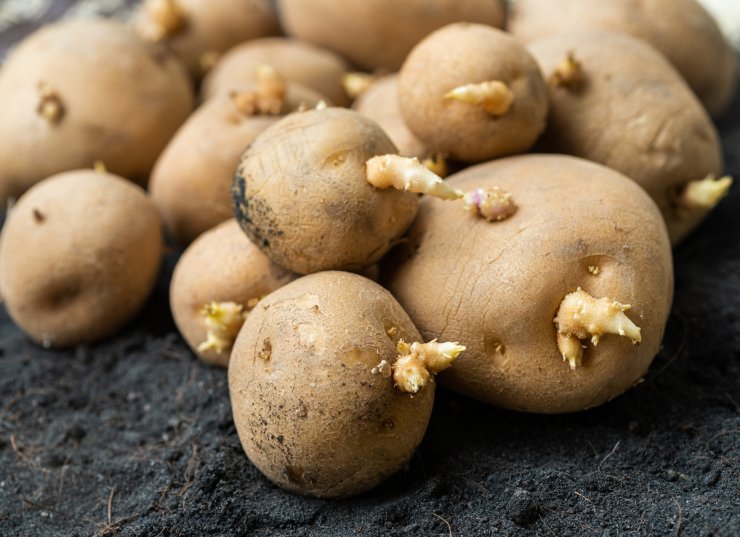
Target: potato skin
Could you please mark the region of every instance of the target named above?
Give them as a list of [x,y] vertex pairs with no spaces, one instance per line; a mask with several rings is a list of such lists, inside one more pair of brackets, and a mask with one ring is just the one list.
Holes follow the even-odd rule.
[[[168,232],[179,243],[187,245],[202,233],[233,217],[231,199],[231,188],[234,172],[245,149],[262,131],[279,120],[278,116],[255,116],[247,117],[240,113],[229,95],[222,94],[203,104],[186,122],[176,134],[158,160],[153,171],[149,187],[153,198],[159,209]],[[326,98],[308,89],[290,83],[287,96],[288,106],[295,109],[302,101],[311,107]],[[254,82],[240,89],[248,91],[256,87]]]
[[[32,34],[9,56],[0,73],[0,139],[0,200],[18,196],[38,181],[60,172],[91,167],[97,161],[102,161],[110,172],[144,184],[156,159],[171,137],[193,108],[193,95],[189,81],[178,62],[159,47],[143,43],[132,30],[120,23],[106,20],[69,20],[50,25]],[[57,124],[52,124],[37,111],[41,100],[39,89],[40,82],[59,95],[64,112]]]
[[325,46],[345,56],[365,70],[372,71],[380,69],[396,71],[400,68],[407,54],[417,43],[431,32],[448,24],[460,21],[476,22],[501,28],[504,24],[506,10],[503,1],[498,0],[366,0],[278,0],[278,7],[282,22],[288,34]]
[[[204,73],[204,54],[222,54],[242,42],[257,38],[280,34],[280,27],[271,0],[175,0],[175,4],[181,11],[183,19],[182,29],[161,40],[187,67],[192,76],[198,80]],[[142,3],[135,16],[135,23],[139,32],[144,37],[150,36],[153,22],[146,7]]]
[[[530,148],[544,129],[548,106],[546,85],[535,61],[521,44],[503,31],[477,24],[457,23],[445,27],[431,34],[414,48],[401,69],[399,81],[399,101],[406,123],[412,132],[432,151],[466,162],[478,162],[501,156],[524,152]],[[480,107],[444,98],[447,93],[460,86],[495,80],[503,82],[509,86],[514,95],[514,101],[509,112],[500,117],[493,116]]]
[[264,38],[251,41],[235,47],[224,55],[204,80],[202,90],[204,99],[209,99],[220,93],[227,93],[234,89],[254,80],[256,66],[261,65],[270,65],[285,79],[312,89],[325,96],[337,106],[345,106],[349,104],[349,98],[342,85],[343,76],[349,70],[349,66],[343,58],[331,51],[308,42],[287,38]]
[[[392,378],[370,372],[382,360],[395,363],[397,340],[418,341],[418,331],[395,299],[380,286],[360,276],[338,272],[323,272],[301,278],[266,297],[251,313],[237,339],[229,368],[229,385],[235,424],[243,447],[251,461],[271,480],[287,490],[317,497],[340,497],[363,493],[400,469],[409,459],[423,437],[432,410],[434,387],[432,383],[413,398],[394,387]],[[387,332],[392,326],[398,331],[392,338]]]
[[539,145],[544,151],[571,154],[606,165],[632,178],[646,190],[661,209],[673,244],[677,243],[701,222],[706,212],[681,214],[675,206],[679,190],[688,182],[702,179],[711,174],[719,178],[723,169],[721,147],[718,134],[709,116],[672,66],[654,49],[646,43],[626,35],[606,32],[586,32],[544,39],[531,44],[530,49],[548,78],[571,50],[582,65],[584,84],[576,91],[550,86],[550,115],[546,132]]
[[247,149],[237,170],[232,191],[234,214],[245,232],[274,262],[296,273],[304,274],[326,270],[359,270],[378,261],[402,236],[413,220],[418,206],[418,195],[393,189],[377,190],[367,182],[366,161],[374,156],[397,153],[395,146],[377,124],[354,111],[336,108],[292,114],[264,131]]
[[[498,160],[474,167],[449,178],[451,184],[466,191],[476,187],[498,186],[512,193],[519,210],[509,219],[494,224],[463,212],[459,206],[425,198],[410,233],[411,255],[391,272],[387,285],[412,318],[425,339],[454,340],[468,347],[451,369],[438,376],[442,385],[488,403],[526,412],[553,413],[571,412],[597,406],[622,393],[642,378],[659,349],[672,300],[673,280],[671,250],[664,224],[654,203],[635,183],[608,168],[567,156],[529,155]],[[595,349],[590,343],[585,351],[583,365],[572,371],[559,354],[554,319],[564,296],[580,287],[595,297],[607,297],[633,306],[627,315],[642,328],[642,343],[635,348],[628,338],[607,335]],[[588,266],[599,267],[598,275],[590,273]],[[503,353],[496,351],[497,344],[503,344]]]
[[149,296],[158,275],[162,251],[162,236],[156,207],[140,188],[116,176],[84,170],[65,173],[46,179],[27,192],[12,209],[6,220],[0,245],[0,285],[6,309],[15,323],[33,340],[46,346],[65,347],[102,340],[116,331],[133,318]]
[[681,74],[712,116],[718,117],[727,109],[735,92],[737,76],[737,62],[733,49],[710,14],[695,0],[610,0],[606,1],[580,0],[517,0],[509,22],[509,31],[526,43],[557,35],[569,35],[576,32],[601,30],[625,33],[647,41],[665,56]]
[[244,311],[249,311],[248,303],[254,299],[259,299],[293,280],[295,276],[274,264],[246,237],[235,220],[231,219],[200,236],[182,255],[175,269],[170,288],[170,304],[174,319],[179,331],[197,357],[208,363],[227,368],[231,348],[219,354],[215,350],[199,351],[198,346],[207,339],[207,329],[200,311],[209,303],[233,302],[244,306]]

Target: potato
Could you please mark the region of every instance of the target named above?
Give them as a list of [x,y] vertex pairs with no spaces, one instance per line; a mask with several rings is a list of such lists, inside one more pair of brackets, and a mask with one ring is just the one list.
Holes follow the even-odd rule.
[[[654,203],[634,182],[607,168],[568,156],[529,155],[498,160],[474,167],[447,179],[450,184],[465,190],[497,187],[510,194],[517,210],[505,220],[491,222],[465,213],[460,205],[425,198],[409,235],[410,252],[390,273],[387,286],[409,314],[424,338],[453,339],[468,347],[451,369],[438,377],[442,385],[488,403],[522,411],[546,413],[573,412],[606,403],[639,381],[659,349],[672,299],[673,279],[670,243],[660,214]],[[573,319],[573,309],[583,307],[580,318]],[[579,327],[568,326],[568,321],[583,321]]]
[[735,54],[714,20],[696,0],[601,0],[596,2],[592,0],[517,0],[511,16],[509,29],[517,38],[530,42],[557,35],[570,35],[575,32],[603,30],[626,33],[649,42],[667,58],[682,75],[702,102],[711,115],[718,116],[728,107],[734,94],[737,76],[737,68]]
[[[317,497],[338,497],[358,494],[373,487],[404,466],[422,439],[430,417],[434,394],[433,376],[414,394],[404,392],[398,377],[414,354],[398,357],[420,339],[418,331],[394,298],[380,286],[358,275],[339,272],[323,272],[304,277],[281,288],[262,300],[249,315],[235,343],[228,372],[231,401],[236,428],[245,452],[258,469],[279,486],[294,492]],[[446,359],[448,366],[461,349],[453,344],[439,344],[455,347]]]
[[350,103],[342,84],[343,77],[348,70],[348,66],[344,59],[332,52],[310,43],[296,39],[282,38],[265,38],[252,41],[236,47],[223,56],[205,79],[203,85],[203,95],[206,100],[220,93],[227,93],[254,80],[256,69],[261,65],[270,65],[285,79],[312,89],[325,96],[337,106],[344,106]]
[[435,30],[451,23],[465,20],[503,28],[506,9],[502,0],[406,0],[402,2],[391,0],[346,0],[340,3],[333,0],[278,0],[278,7],[283,24],[288,34],[325,46],[347,57],[363,69],[370,71],[381,69],[397,72],[410,50],[422,39]]
[[38,181],[59,172],[90,167],[97,161],[102,161],[111,172],[143,184],[147,181],[150,169],[170,138],[188,115],[193,105],[193,94],[187,77],[177,61],[160,48],[146,44],[124,25],[109,20],[69,20],[47,26],[28,37],[10,55],[0,71],[0,136],[0,200],[18,196]]
[[404,233],[416,214],[418,199],[414,194],[395,190],[380,190],[368,184],[366,164],[371,157],[396,153],[395,146],[377,124],[354,111],[336,108],[292,114],[264,131],[247,149],[237,170],[232,191],[234,213],[245,232],[274,262],[296,273],[302,274],[334,269],[357,270],[377,262]]
[[194,78],[200,78],[218,59],[220,55],[242,42],[261,37],[279,34],[281,30],[271,0],[151,0],[145,0],[140,5],[135,15],[135,25],[140,35],[146,39],[163,43],[183,61]]
[[27,192],[14,206],[6,220],[0,245],[0,285],[5,306],[12,319],[31,339],[48,347],[65,347],[98,341],[112,334],[133,318],[145,302],[155,283],[159,270],[162,251],[162,236],[156,208],[139,187],[110,174],[84,170],[64,173],[44,180]]
[[[660,54],[646,43],[626,35],[602,32],[587,32],[544,39],[531,44],[530,48],[550,82],[551,109],[547,130],[540,144],[544,151],[571,154],[606,165],[637,181],[657,203],[666,221],[672,241],[676,243],[702,220],[726,190],[728,181],[702,181],[709,176],[719,177],[723,167],[719,137],[710,118],[676,71]],[[714,190],[711,199],[690,194],[697,185],[701,191]]]
[[227,367],[233,343],[248,313],[260,299],[294,279],[293,275],[270,262],[264,254],[248,240],[236,222],[232,219],[203,234],[183,254],[176,266],[170,289],[170,303],[175,322],[181,334],[195,354],[204,361],[222,367]]
[[401,69],[399,81],[399,100],[402,113],[410,130],[431,150],[465,162],[482,161],[505,155],[523,152],[530,148],[544,129],[547,112],[547,88],[536,62],[516,40],[500,30],[476,24],[459,23],[447,26],[431,34],[414,48]]
[[[162,216],[168,232],[179,243],[188,244],[203,232],[233,217],[231,201],[231,187],[234,173],[242,153],[255,137],[279,119],[278,115],[264,114],[242,107],[242,98],[257,89],[255,82],[251,82],[240,91],[215,97],[202,105],[179,130],[158,160],[153,171],[149,188]],[[294,84],[287,84],[283,110],[275,110],[279,114],[287,113],[303,105],[312,107],[326,98],[314,92]]]

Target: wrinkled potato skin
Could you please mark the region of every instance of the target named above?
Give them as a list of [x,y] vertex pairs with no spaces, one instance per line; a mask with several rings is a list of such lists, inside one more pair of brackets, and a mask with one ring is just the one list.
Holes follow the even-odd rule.
[[229,51],[217,64],[205,79],[202,92],[205,99],[209,99],[220,93],[227,93],[232,90],[254,80],[257,65],[270,65],[285,79],[312,89],[325,96],[337,106],[345,106],[349,104],[349,98],[342,85],[342,78],[350,68],[345,60],[331,51],[301,40],[286,38],[264,38],[245,43]]
[[362,68],[369,71],[381,70],[398,71],[407,55],[416,44],[433,31],[448,24],[461,21],[475,22],[503,28],[506,11],[503,1],[498,0],[347,0],[340,2],[333,0],[278,0],[278,7],[283,24],[288,34],[325,46],[345,56]]
[[[409,55],[400,72],[399,95],[401,110],[409,129],[432,151],[466,162],[478,162],[501,156],[524,152],[530,148],[544,129],[548,105],[546,85],[536,63],[523,46],[505,32],[480,25],[459,23],[438,30],[422,41]],[[514,101],[509,112],[500,117],[493,117],[481,107],[448,99],[443,96],[458,86],[495,80],[506,83],[514,94]]]
[[604,1],[582,0],[517,0],[509,21],[509,31],[526,43],[557,35],[569,35],[576,32],[601,30],[625,33],[647,41],[665,56],[681,74],[712,116],[718,117],[727,109],[735,92],[737,76],[737,61],[731,46],[710,14],[695,0],[614,0]]
[[[220,95],[205,103],[191,116],[176,134],[158,160],[153,171],[149,187],[153,198],[159,209],[168,232],[179,243],[187,245],[202,233],[233,217],[231,199],[231,188],[234,172],[244,150],[260,133],[280,119],[276,116],[245,116],[240,113],[229,95]],[[295,109],[302,103],[312,107],[325,98],[311,90],[290,83],[287,95],[288,108]],[[252,83],[243,90],[253,89],[256,83]]]
[[[619,395],[640,380],[659,349],[672,300],[673,282],[671,250],[665,228],[656,206],[634,182],[604,167],[568,156],[531,155],[498,160],[469,169],[448,179],[451,184],[466,191],[477,187],[498,186],[512,193],[519,210],[509,219],[493,224],[462,211],[459,205],[424,199],[409,238],[416,250],[390,274],[389,287],[426,339],[455,340],[468,347],[451,369],[438,376],[442,385],[482,401],[520,411],[547,413],[571,412],[597,406]],[[596,349],[589,343],[582,366],[572,371],[558,352],[554,319],[563,297],[580,286],[595,297],[607,297],[633,306],[627,315],[642,328],[642,343],[635,348],[628,338],[606,335]],[[599,275],[592,275],[587,267],[599,266]],[[503,354],[495,352],[498,342],[504,346]]]
[[[193,106],[193,96],[189,80],[178,62],[159,47],[144,43],[127,26],[108,20],[71,20],[52,24],[31,35],[9,56],[0,73],[0,140],[0,200],[18,196],[38,181],[60,172],[91,167],[97,161],[102,161],[110,172],[144,185],[155,161],[181,123],[186,119]],[[41,81],[59,94],[65,112],[58,124],[51,124],[36,111],[40,101],[38,85]]]
[[393,189],[377,190],[367,182],[366,161],[375,156],[396,153],[395,146],[377,124],[354,111],[336,108],[292,114],[264,131],[246,151],[237,170],[232,191],[234,213],[245,232],[275,263],[299,274],[338,269],[359,270],[378,261],[401,237],[413,221],[418,205],[418,195]]
[[371,86],[359,96],[353,105],[353,108],[367,117],[377,122],[385,131],[397,147],[401,156],[423,158],[428,157],[430,153],[419,139],[408,128],[403,118],[398,101],[398,75],[390,75],[373,82]]
[[[245,41],[280,34],[280,27],[271,0],[176,0],[176,5],[182,10],[183,26],[181,30],[163,39],[163,43],[167,45],[187,67],[192,76],[197,79],[204,74],[203,58],[205,54],[220,54]],[[147,36],[147,29],[152,23],[146,10],[142,5],[135,16],[135,23],[142,36]]]
[[134,317],[149,296],[158,275],[162,251],[162,236],[156,208],[141,189],[119,177],[88,171],[74,171],[51,177],[27,192],[12,209],[4,225],[0,247],[0,285],[6,309],[16,324],[36,342],[55,347],[65,347],[102,340],[115,332]]
[[212,302],[233,302],[244,306],[244,311],[248,311],[248,303],[254,299],[259,299],[293,280],[295,276],[274,264],[244,235],[236,221],[232,219],[203,234],[184,252],[175,269],[170,288],[170,305],[176,325],[189,346],[200,359],[208,363],[222,367],[228,367],[230,349],[218,354],[215,350],[198,351],[199,345],[206,340],[208,331],[201,313],[204,306]]
[[[382,360],[395,363],[397,340],[418,341],[418,331],[390,293],[365,278],[347,273],[325,272],[301,278],[268,296],[252,311],[236,342],[229,367],[229,385],[235,424],[243,447],[251,461],[273,482],[290,491],[317,497],[340,497],[363,493],[403,467],[422,439],[432,410],[434,385],[429,385],[413,398],[394,387],[392,378],[370,372]],[[392,326],[398,330],[392,338],[387,332]]]
[[576,92],[565,88],[550,87],[551,110],[547,130],[541,141],[541,148],[546,151],[570,154],[600,163],[623,173],[641,185],[659,206],[666,222],[672,242],[677,243],[702,220],[706,213],[700,211],[689,216],[679,214],[675,206],[677,191],[688,182],[703,179],[710,174],[721,176],[723,165],[719,136],[709,116],[672,66],[656,51],[645,43],[625,35],[601,32],[592,32],[555,37],[532,43],[529,47],[547,77],[571,50],[582,64],[584,83]]

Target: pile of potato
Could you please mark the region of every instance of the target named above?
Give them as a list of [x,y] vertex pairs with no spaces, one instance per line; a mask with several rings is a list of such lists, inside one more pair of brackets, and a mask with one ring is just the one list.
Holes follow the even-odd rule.
[[158,275],[165,237],[185,247],[171,282],[171,308],[177,327],[196,356],[227,369],[236,430],[251,461],[280,487],[312,496],[337,497],[364,492],[404,466],[421,441],[430,418],[436,383],[494,405],[529,412],[573,412],[605,403],[640,381],[659,349],[673,296],[672,247],[696,227],[728,191],[714,118],[726,110],[736,86],[735,55],[710,16],[693,0],[519,0],[510,11],[502,0],[277,0],[277,12],[268,0],[146,0],[130,25],[106,20],[64,21],[38,31],[22,42],[0,69],[0,194],[9,204],[0,244],[0,289],[9,315],[31,339],[48,347],[67,347],[105,339],[127,324],[145,304]]

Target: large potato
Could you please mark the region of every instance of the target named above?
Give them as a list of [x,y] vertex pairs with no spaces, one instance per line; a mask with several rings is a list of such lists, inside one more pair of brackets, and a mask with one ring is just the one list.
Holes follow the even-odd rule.
[[419,341],[419,333],[395,299],[380,286],[360,276],[338,272],[323,272],[304,277],[281,288],[262,300],[249,315],[236,341],[229,366],[229,386],[235,424],[243,447],[251,461],[271,480],[283,488],[311,496],[336,497],[357,494],[369,489],[403,467],[422,439],[432,410],[434,385],[429,385],[413,396],[398,389],[391,378],[378,370],[379,363],[396,363],[398,340]]
[[[490,222],[464,212],[459,204],[424,198],[409,237],[410,253],[390,275],[389,286],[425,338],[454,339],[468,348],[450,370],[439,375],[441,384],[486,402],[522,411],[551,413],[576,411],[599,405],[619,395],[641,379],[659,349],[671,303],[673,284],[670,243],[660,213],[647,195],[632,181],[605,167],[567,156],[538,155],[507,158],[474,167],[449,178],[448,182],[465,191],[496,186],[511,193],[519,210],[504,221]],[[614,313],[623,313],[640,328],[641,336],[604,335],[596,347],[581,333],[579,347],[586,345],[580,365],[575,358],[573,370],[565,360],[554,321],[566,296],[581,288],[597,299],[631,305],[624,313],[615,304]],[[631,339],[642,341],[635,347]]]
[[[719,177],[723,167],[719,137],[710,118],[676,71],[657,51],[644,42],[626,35],[603,32],[587,32],[544,39],[531,44],[530,49],[550,82],[550,114],[546,132],[541,141],[541,148],[547,151],[570,154],[603,164],[621,172],[638,182],[652,197],[663,213],[672,241],[677,242],[704,219],[711,207],[685,198],[688,183],[701,181],[711,175]],[[574,83],[558,82],[559,73],[568,62],[569,55],[577,63]]]
[[0,246],[0,285],[5,306],[13,321],[34,340],[46,346],[65,347],[97,341],[109,336],[130,320],[144,304],[157,278],[162,252],[162,236],[156,208],[139,187],[112,175],[91,171],[72,171],[46,179],[27,192],[12,209],[3,228]]
[[683,76],[712,116],[720,116],[730,103],[736,86],[737,72],[736,58],[733,50],[714,20],[696,0],[557,0],[517,0],[509,24],[509,30],[517,37],[527,42],[531,42],[556,35],[570,35],[575,32],[601,30],[627,33],[647,41],[663,54]]
[[109,20],[72,20],[52,24],[32,34],[13,51],[0,71],[0,163],[0,200],[18,196],[38,181],[59,172],[90,167],[99,160],[113,173],[144,184],[155,161],[171,137],[190,112],[193,104],[193,96],[189,80],[176,59],[159,47],[146,44],[124,25]]
[[362,68],[371,71],[378,69],[397,71],[412,48],[427,35],[437,29],[454,22],[475,22],[503,28],[505,16],[504,2],[500,0],[347,0],[340,2],[333,0],[277,0],[283,24],[289,34],[328,47],[347,57]]

